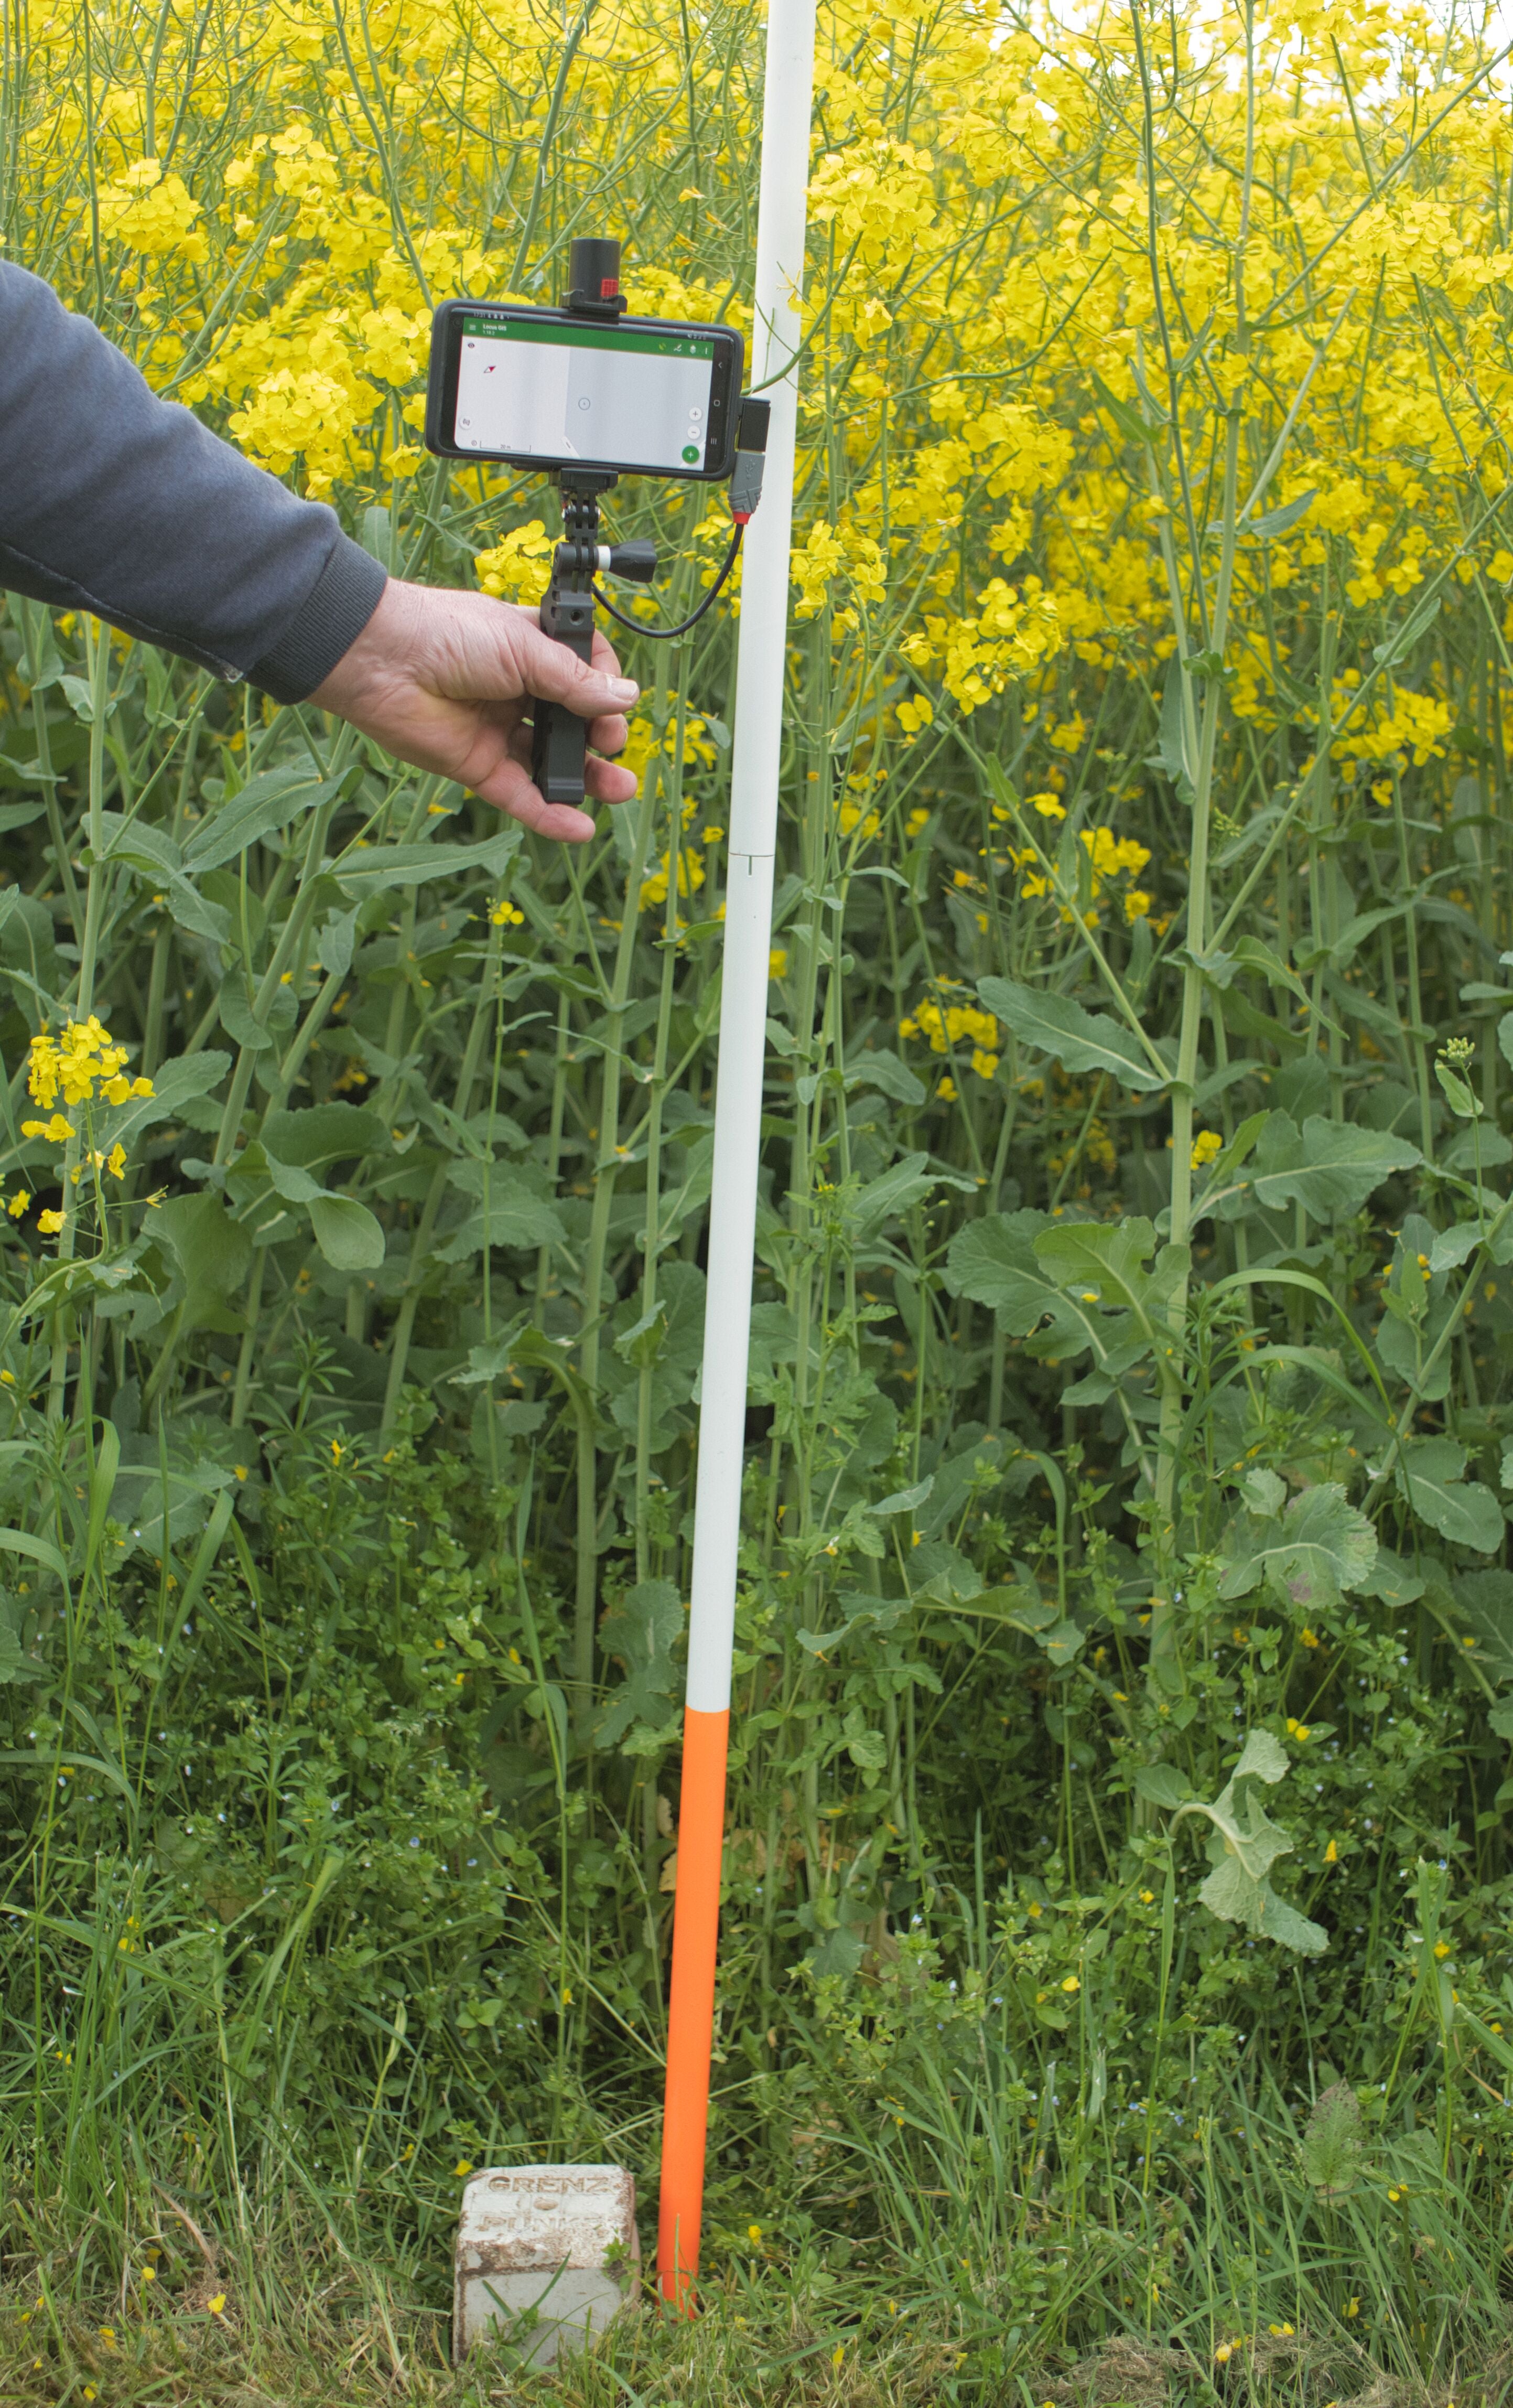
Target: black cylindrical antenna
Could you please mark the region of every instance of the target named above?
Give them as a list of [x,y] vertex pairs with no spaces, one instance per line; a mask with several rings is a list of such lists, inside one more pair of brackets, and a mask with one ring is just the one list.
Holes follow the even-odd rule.
[[616,320],[626,308],[626,302],[620,290],[621,243],[616,237],[575,237],[570,244],[569,287],[562,306],[572,314]]

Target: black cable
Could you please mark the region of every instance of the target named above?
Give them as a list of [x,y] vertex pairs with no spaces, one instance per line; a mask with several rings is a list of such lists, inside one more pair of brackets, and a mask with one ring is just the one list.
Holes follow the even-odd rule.
[[735,525],[726,556],[716,580],[696,609],[683,622],[673,627],[653,626],[621,611],[596,582],[592,588],[594,598],[619,624],[635,633],[661,640],[668,640],[687,633],[704,617],[718,596],[730,575],[739,552],[744,533],[744,522]]

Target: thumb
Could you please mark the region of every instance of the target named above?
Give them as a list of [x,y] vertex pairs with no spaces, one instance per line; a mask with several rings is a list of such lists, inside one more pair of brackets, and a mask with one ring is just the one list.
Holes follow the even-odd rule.
[[521,629],[521,666],[529,695],[565,706],[576,715],[589,720],[623,711],[638,698],[639,689],[635,681],[588,666],[565,645],[546,635],[539,627],[528,625]]

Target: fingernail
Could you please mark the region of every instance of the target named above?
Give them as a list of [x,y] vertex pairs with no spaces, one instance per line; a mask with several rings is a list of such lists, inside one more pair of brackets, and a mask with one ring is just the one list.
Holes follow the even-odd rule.
[[639,688],[635,681],[627,680],[611,681],[611,691],[615,699],[626,703],[634,702],[638,697]]

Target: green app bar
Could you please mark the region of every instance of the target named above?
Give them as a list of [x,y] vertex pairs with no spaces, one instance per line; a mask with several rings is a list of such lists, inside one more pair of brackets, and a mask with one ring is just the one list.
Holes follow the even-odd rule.
[[572,325],[514,318],[464,316],[464,336],[496,341],[522,342],[562,347],[712,360],[717,347],[711,341],[584,323]]

